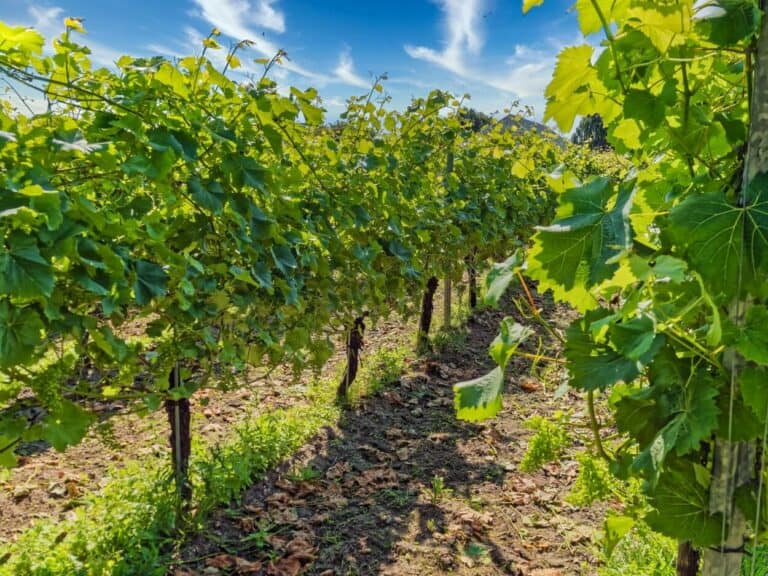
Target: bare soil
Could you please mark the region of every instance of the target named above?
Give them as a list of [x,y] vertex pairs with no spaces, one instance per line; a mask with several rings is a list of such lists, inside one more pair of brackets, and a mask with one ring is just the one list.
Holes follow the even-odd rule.
[[[486,349],[497,333],[499,321],[505,314],[517,316],[516,308],[508,301],[502,311],[480,310],[469,319],[465,338],[450,339],[440,354],[413,362],[400,380],[346,412],[338,426],[326,429],[289,461],[247,490],[239,501],[215,512],[199,535],[182,546],[169,573],[178,576],[245,574],[280,576],[412,575],[429,576],[440,574],[542,576],[588,575],[596,573],[597,532],[603,514],[599,508],[581,509],[565,503],[579,467],[573,456],[581,447],[578,440],[567,456],[535,473],[525,474],[518,469],[531,433],[523,424],[534,415],[551,415],[557,410],[582,407],[577,396],[569,393],[556,400],[554,391],[564,376],[562,369],[534,370],[539,377],[530,377],[530,362],[518,357],[509,371],[503,412],[489,423],[471,424],[455,420],[452,384],[486,373],[492,366]],[[574,314],[552,304],[551,300],[535,296],[546,315],[556,326],[565,327]],[[559,356],[559,345],[540,331],[543,350],[548,356]],[[536,352],[537,342],[529,342],[525,351]]]
[[[120,402],[83,403],[100,416],[100,421],[82,442],[59,453],[43,442],[22,445],[19,451],[19,466],[9,471],[0,471],[0,544],[13,540],[36,520],[43,518],[63,520],[82,502],[85,495],[99,489],[109,480],[112,473],[131,461],[170,460],[169,429],[164,411],[160,410],[144,416],[133,413],[135,408]],[[214,443],[227,435],[234,424],[259,414],[304,402],[306,389],[313,376],[306,373],[297,378],[287,369],[277,369],[266,378],[249,373],[249,387],[237,390],[223,391],[212,389],[198,391],[192,398],[192,441]],[[368,330],[366,341],[370,349],[392,348],[415,339],[415,322],[390,319],[378,323]],[[345,360],[343,347],[338,344],[336,353],[323,370],[321,376],[337,375]]]

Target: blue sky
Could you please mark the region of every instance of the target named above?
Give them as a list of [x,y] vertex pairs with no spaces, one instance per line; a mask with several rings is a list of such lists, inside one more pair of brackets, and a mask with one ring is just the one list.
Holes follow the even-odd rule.
[[34,26],[50,38],[60,33],[64,16],[83,17],[88,34],[85,42],[92,48],[94,61],[107,67],[122,54],[143,55],[162,54],[170,57],[198,53],[201,39],[215,26],[222,31],[221,43],[227,45],[245,38],[255,41],[253,47],[240,57],[245,64],[244,74],[261,72],[252,59],[271,56],[279,48],[286,50],[291,60],[275,74],[280,85],[318,88],[331,117],[339,113],[347,96],[365,92],[375,75],[387,73],[390,79],[384,84],[396,107],[404,105],[411,97],[424,95],[431,87],[472,94],[471,105],[488,113],[502,109],[516,100],[534,107],[537,118],[543,115],[544,89],[551,75],[558,50],[579,40],[576,18],[570,9],[574,0],[549,0],[523,17],[520,0],[392,0],[369,2],[346,0],[128,0],[0,0],[0,20],[10,24]]

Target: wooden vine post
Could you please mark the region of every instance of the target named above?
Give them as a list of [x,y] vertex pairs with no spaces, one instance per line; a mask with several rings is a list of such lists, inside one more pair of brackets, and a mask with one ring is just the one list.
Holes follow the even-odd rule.
[[676,565],[676,570],[677,576],[698,576],[699,572],[699,567],[700,553],[690,542],[686,541],[678,543],[678,549]]
[[433,276],[429,278],[424,292],[422,297],[421,310],[419,325],[417,336],[417,349],[420,353],[426,351],[429,346],[429,337],[434,309],[434,296],[438,287],[438,278]]
[[361,351],[364,345],[364,339],[365,325],[364,321],[368,314],[366,313],[354,320],[352,327],[348,330],[345,344],[347,360],[345,371],[339,384],[337,391],[338,398],[344,398],[348,392],[349,388],[356,379],[359,368]]
[[[704,558],[703,576],[740,576],[745,543],[749,531],[745,514],[736,504],[736,493],[739,488],[753,482],[755,477],[756,444],[749,442],[731,441],[734,415],[731,409],[728,415],[728,439],[717,439],[715,443],[709,505],[711,514],[723,514],[723,526],[720,546],[704,550]],[[768,19],[764,15],[754,57],[754,72],[750,105],[749,134],[741,188],[737,205],[745,207],[752,201],[748,191],[752,183],[759,174],[768,173]],[[738,394],[739,374],[746,361],[732,348],[725,353],[725,364],[730,373],[731,398]],[[730,307],[730,320],[737,326],[743,326],[746,313],[750,305],[749,299],[739,293]],[[750,238],[744,238],[743,242],[748,245]],[[759,2],[765,10],[765,0]]]
[[[191,447],[191,435],[190,426],[191,414],[189,397],[176,400],[170,398],[165,400],[165,408],[171,429],[170,440],[175,481],[183,506],[189,505],[192,495],[192,489],[188,476]],[[178,361],[169,374],[169,390],[181,388],[181,369]]]
[[469,295],[469,306],[473,311],[477,306],[477,275],[476,262],[477,248],[474,248],[471,254],[466,257],[465,260],[467,267]]

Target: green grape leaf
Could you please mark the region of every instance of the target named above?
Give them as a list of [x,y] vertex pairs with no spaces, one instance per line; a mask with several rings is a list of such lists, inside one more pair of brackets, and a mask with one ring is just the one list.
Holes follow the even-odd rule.
[[[592,334],[592,325],[611,316],[609,311],[601,309],[586,313],[584,317],[573,322],[566,331],[566,339],[565,354],[572,387],[584,390],[605,389],[619,382],[631,383],[641,373],[643,366],[648,364],[656,355],[666,341],[663,335],[656,334],[649,343],[646,336],[639,331],[640,323],[633,329],[619,335],[619,341],[629,351],[638,355],[635,359],[628,357],[609,346],[607,342],[596,342]],[[613,335],[611,327],[609,337]]]
[[653,320],[648,316],[644,316],[614,325],[611,329],[611,340],[615,348],[619,353],[628,358],[635,361],[639,360],[647,354],[656,341],[657,336]]
[[732,45],[750,37],[757,32],[760,21],[760,10],[755,0],[712,0],[703,4],[699,12],[694,14],[694,18],[698,20],[697,27],[708,40],[720,46]]
[[457,418],[467,421],[481,421],[494,417],[502,410],[502,398],[504,375],[502,368],[497,366],[489,373],[481,377],[454,385],[454,402]]
[[618,544],[629,532],[635,524],[636,520],[628,516],[618,515],[610,511],[605,518],[604,527],[604,534],[603,543],[607,557],[610,557],[613,551]]
[[652,529],[675,539],[692,541],[696,546],[705,547],[717,544],[721,537],[722,517],[718,514],[713,516],[709,512],[709,488],[697,481],[697,472],[693,463],[685,461],[677,461],[660,475],[659,480],[650,498],[650,504],[656,509],[646,516],[645,520]]
[[566,48],[559,54],[553,77],[545,92],[547,100],[544,121],[554,119],[561,130],[566,133],[570,130],[577,115],[590,113],[594,107],[590,85],[598,82],[597,73],[591,63],[591,58],[594,50],[592,46],[585,44],[580,46]]
[[396,240],[391,240],[383,242],[383,247],[386,253],[397,258],[402,261],[410,261],[412,257],[412,251],[402,243]]
[[595,9],[593,2],[597,2],[596,3],[607,24],[609,24],[624,16],[629,4],[629,0],[577,0],[575,5],[578,13],[578,22],[583,35],[586,36],[604,30],[600,16]]
[[84,410],[72,402],[63,399],[60,404],[47,415],[42,425],[42,438],[47,441],[58,451],[63,451],[69,446],[76,444],[84,437],[91,424],[95,419],[94,415]]
[[500,325],[500,332],[491,344],[489,349],[489,353],[498,366],[504,370],[510,358],[514,354],[518,347],[535,333],[533,330],[518,323],[511,316],[503,319]]
[[153,298],[162,296],[166,293],[167,275],[161,266],[145,260],[138,260],[135,264],[136,277],[133,285],[135,301],[140,305],[145,305]]
[[676,93],[674,90],[674,84],[668,83],[671,88],[671,94],[664,93],[660,95],[656,95],[646,90],[641,90],[635,89],[629,90],[624,102],[624,116],[629,119],[640,121],[648,128],[653,129],[658,127],[664,121],[666,113],[666,101],[671,100],[673,104]]
[[42,343],[44,326],[39,314],[30,308],[15,308],[5,299],[0,303],[0,367],[4,368],[23,363],[30,359],[36,347]]
[[[731,406],[729,393],[720,394],[718,401],[719,413],[717,435],[720,438],[737,442],[747,442],[761,437],[764,430],[765,412],[758,416],[752,408],[745,404],[743,390],[734,399]],[[742,387],[744,384],[744,376],[740,375]]]
[[529,275],[541,283],[541,289],[552,289],[556,297],[567,301],[581,311],[594,307],[595,299],[588,290],[611,278],[618,268],[617,258],[631,248],[632,236],[629,216],[633,195],[633,184],[622,186],[617,195],[609,178],[600,177],[583,186],[563,193],[555,222],[550,226],[538,228],[529,257]]
[[193,176],[187,181],[187,186],[190,193],[195,202],[216,215],[220,214],[224,204],[224,192],[221,186],[215,182],[204,184],[198,176]]
[[8,243],[11,248],[0,253],[0,293],[22,298],[33,298],[50,297],[53,291],[55,280],[51,265],[42,257],[34,238],[17,235],[12,235]]
[[768,372],[765,368],[759,367],[748,367],[743,369],[740,375],[740,388],[742,397],[745,405],[749,407],[760,420],[764,421],[768,412]]
[[44,215],[48,230],[55,230],[61,226],[64,220],[61,208],[61,199],[59,193],[54,191],[44,191],[44,193],[30,199],[29,203],[30,207],[39,213]]
[[[720,412],[717,402],[719,391],[711,379],[701,376],[690,380],[683,392],[683,401],[678,413],[674,417],[659,433],[657,437],[663,439],[663,448],[665,455],[674,449],[677,455],[681,456],[698,449],[702,441],[709,438],[718,426],[718,416]],[[658,451],[658,446],[653,448]]]
[[723,193],[691,195],[672,210],[669,232],[676,244],[685,250],[692,268],[699,272],[709,292],[717,301],[730,300],[737,296],[738,287],[759,292],[766,269],[766,257],[768,253],[768,176],[762,174],[754,179],[749,191],[751,199],[747,206],[742,207],[731,204]]
[[763,305],[751,305],[747,311],[745,321],[743,326],[736,327],[737,338],[734,346],[739,353],[746,359],[761,365],[768,365],[768,324],[768,308]]
[[281,272],[286,275],[290,275],[290,270],[297,268],[298,264],[294,255],[290,247],[283,245],[276,245],[272,247],[272,254],[276,265]]
[[174,93],[183,98],[187,98],[189,95],[189,89],[186,84],[186,79],[179,69],[167,62],[161,65],[154,76],[154,80],[170,88]]
[[[13,448],[15,447],[14,440],[16,439],[5,436],[0,436],[0,461],[0,469],[5,468],[14,468],[17,464],[17,458]],[[10,448],[5,449],[6,447]]]
[[522,268],[522,258],[519,251],[517,251],[503,263],[494,264],[487,275],[486,282],[486,292],[484,298],[484,303],[488,305],[497,306],[500,299],[510,285],[517,278],[517,272]]
[[273,125],[264,123],[262,129],[267,140],[275,153],[280,157],[282,157],[283,151],[283,139],[282,135]]

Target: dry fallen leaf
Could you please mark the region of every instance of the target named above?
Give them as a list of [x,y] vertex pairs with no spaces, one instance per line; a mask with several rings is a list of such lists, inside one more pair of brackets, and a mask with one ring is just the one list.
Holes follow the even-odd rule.
[[262,568],[262,564],[259,562],[254,562],[243,558],[237,557],[235,560],[235,564],[236,570],[238,574],[254,574],[260,572]]
[[283,558],[275,563],[270,563],[267,572],[270,576],[298,576],[301,571],[302,565],[300,561],[292,556],[287,558]]
[[541,385],[539,381],[533,378],[529,377],[523,377],[520,382],[520,387],[523,391],[531,393],[537,391],[541,389]]
[[206,566],[213,567],[219,569],[228,569],[234,567],[236,562],[236,557],[228,554],[220,554],[209,558],[208,557],[205,561]]

